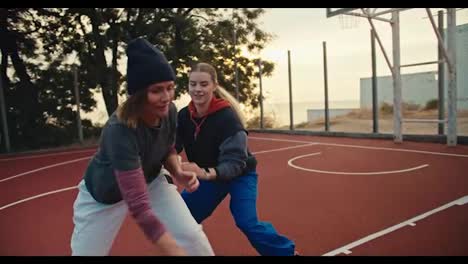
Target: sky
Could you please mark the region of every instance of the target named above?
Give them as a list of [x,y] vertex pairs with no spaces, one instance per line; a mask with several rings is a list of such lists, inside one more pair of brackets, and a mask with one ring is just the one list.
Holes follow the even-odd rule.
[[[355,101],[358,106],[360,78],[371,77],[371,59],[370,26],[366,18],[348,16],[327,18],[325,8],[267,8],[265,13],[259,21],[259,27],[265,31],[274,34],[275,37],[260,54],[247,54],[252,57],[259,57],[265,60],[273,61],[276,65],[275,71],[271,77],[262,79],[262,85],[266,108],[269,104],[288,103],[289,97],[288,65],[287,56],[288,49],[291,54],[291,78],[293,103],[324,101],[323,44],[325,40],[327,47],[328,81],[329,97],[330,102],[337,101]],[[417,63],[437,60],[437,39],[424,8],[415,8],[400,12],[400,26],[401,64]],[[391,27],[389,23],[374,20],[377,31],[389,58],[392,62],[392,42]],[[391,74],[380,49],[376,43],[377,63],[377,73],[379,77]],[[409,67],[403,69],[401,74],[437,70],[436,64],[427,66]],[[93,116],[93,120],[102,120],[106,118],[102,100],[99,95],[98,100],[98,110],[91,114],[84,114],[84,116]],[[468,9],[462,9],[457,12],[457,25],[468,23]],[[187,95],[174,102],[179,108],[186,105],[189,99]],[[435,15],[440,8],[432,8],[431,12]],[[382,16],[390,19],[390,14]],[[433,16],[437,24],[437,15]]]
[[[274,33],[278,36],[261,54],[262,58],[272,60],[277,63],[275,75],[271,78],[262,80],[263,87],[272,102],[287,102],[289,96],[288,85],[287,49],[291,51],[291,61],[293,102],[310,101],[322,101],[324,94],[323,59],[322,42],[326,40],[327,50],[328,78],[329,94],[330,100],[359,100],[359,78],[371,77],[371,59],[370,26],[366,18],[347,16],[347,24],[356,27],[343,29],[339,17],[326,18],[326,12],[324,8],[303,8],[299,9],[285,8],[268,9],[263,19],[262,27],[265,31]],[[400,12],[400,28],[401,64],[405,64],[437,60],[437,40],[425,10],[421,8],[415,8]],[[392,42],[391,27],[389,23],[373,20],[382,41],[390,61],[392,61]],[[377,72],[379,76],[391,74],[379,47],[377,45]],[[436,70],[436,65],[403,68],[402,73]],[[463,24],[468,23],[468,9],[463,9],[457,12],[457,24]],[[432,13],[436,13],[440,9],[431,9]],[[435,19],[437,24],[437,15]]]

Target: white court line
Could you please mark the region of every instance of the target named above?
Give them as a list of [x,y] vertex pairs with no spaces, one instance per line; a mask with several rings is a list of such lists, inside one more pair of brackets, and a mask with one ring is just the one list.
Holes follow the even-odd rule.
[[390,174],[407,172],[412,171],[419,169],[430,166],[428,164],[424,164],[419,166],[406,169],[389,171],[367,172],[349,172],[329,171],[312,169],[301,167],[297,165],[293,164],[293,161],[307,156],[317,155],[321,153],[319,151],[318,153],[314,153],[298,156],[288,160],[288,165],[294,168],[301,170],[320,173],[328,174],[332,174],[353,175],[375,175]]
[[[336,255],[342,252],[346,254],[350,254],[351,253],[350,249],[364,243],[393,231],[404,226],[413,224],[417,221],[429,216],[430,215],[454,205],[462,205],[468,203],[468,195],[461,198],[438,208],[404,222],[395,226],[391,227],[379,232],[375,233],[364,238],[324,254],[324,256],[331,256]],[[73,186],[71,187],[65,188],[41,194],[34,196],[0,207],[0,211],[18,204],[49,195],[66,191],[78,188],[78,186]],[[62,164],[56,164],[46,167],[51,167],[55,166],[64,165]],[[40,169],[29,172],[30,173],[47,168],[45,167]],[[77,162],[79,160],[73,160],[65,163]],[[275,150],[270,150],[267,152],[278,151],[279,149]],[[294,146],[297,147],[302,147],[308,145]],[[306,141],[303,143],[312,143]],[[15,177],[22,176],[20,175],[16,175]],[[389,149],[392,150],[399,150],[395,149]],[[432,153],[425,153],[428,154],[434,154]],[[290,149],[288,148],[282,148],[285,149]],[[268,151],[264,151],[262,153],[266,152]],[[25,175],[24,173],[21,175]]]
[[315,143],[313,142],[308,141],[294,140],[282,139],[270,138],[266,138],[258,137],[248,136],[249,139],[263,140],[272,141],[288,142],[299,143]]
[[272,152],[285,150],[297,148],[309,146],[317,145],[317,143],[312,143],[308,144],[294,146],[281,148],[277,149],[267,150],[255,152],[251,153],[253,154],[259,154]]
[[[54,167],[68,164],[91,158],[93,156],[90,156],[82,158],[59,163],[43,167],[30,171],[29,171],[19,174],[3,179],[0,180],[0,183],[15,178],[29,174],[39,171]],[[297,146],[288,147],[263,151],[255,152],[252,154],[258,154],[270,152],[278,151],[295,148],[308,146],[315,145],[315,143],[312,143],[308,144]]]
[[396,151],[405,152],[417,153],[426,154],[441,155],[446,156],[463,157],[468,158],[468,155],[439,152],[423,151],[419,150],[405,149],[394,148],[378,147],[363,146],[355,145],[342,144],[326,143],[307,141],[288,140],[284,139],[270,138],[250,137],[248,138],[260,140],[281,141],[287,142],[306,143],[315,143],[318,145],[335,146],[342,147],[359,148],[363,149],[382,150]]
[[394,231],[403,227],[414,224],[418,221],[438,212],[446,209],[452,206],[457,205],[463,205],[468,203],[468,196],[465,196],[458,199],[439,207],[427,212],[398,224],[383,230],[367,236],[344,246],[336,249],[324,254],[323,256],[334,256],[338,254],[349,252],[353,248],[365,243]]
[[[65,191],[77,188],[79,186],[72,186],[74,187],[70,187],[49,192],[30,197],[10,204],[0,207],[0,211],[9,207],[25,202],[38,198],[48,195]],[[30,171],[20,174],[1,180],[0,181],[0,182],[4,181],[21,176],[32,173],[49,168],[67,164],[90,158],[92,157],[90,156],[91,157],[87,157],[69,161],[51,165],[46,167],[44,167],[31,171]],[[312,144],[307,144],[303,145],[284,148],[270,150],[264,151],[259,151],[262,153],[277,151],[300,147],[315,145],[315,143],[310,143]]]
[[[33,170],[22,173],[3,179],[0,180],[0,183],[3,182],[19,177],[29,174],[39,171],[67,164],[72,163],[91,158],[93,156],[87,156],[89,157],[85,157],[77,159],[64,162],[58,163],[43,167]],[[252,154],[258,154],[270,152],[286,150],[289,149],[302,147],[316,145],[316,143],[312,143],[308,144],[282,148],[269,150],[263,151],[255,152]]]
[[70,190],[77,189],[78,187],[78,185],[70,187],[61,189],[60,189],[53,191],[44,193],[34,196],[23,199],[6,205],[2,207],[0,207],[0,211],[16,205],[32,200],[42,197],[57,193],[58,193]]
[[88,150],[73,151],[67,152],[61,152],[46,154],[37,155],[31,156],[17,157],[0,159],[0,162],[4,161],[8,161],[26,159],[31,159],[45,157],[58,155],[62,155],[80,153],[93,151],[97,151],[94,149],[90,149]]
[[0,183],[3,182],[26,175],[43,170],[55,167],[72,163],[87,159],[89,159],[93,156],[89,156],[87,157],[81,158],[68,161],[54,164],[47,166],[43,167],[33,170],[22,173],[0,180]]

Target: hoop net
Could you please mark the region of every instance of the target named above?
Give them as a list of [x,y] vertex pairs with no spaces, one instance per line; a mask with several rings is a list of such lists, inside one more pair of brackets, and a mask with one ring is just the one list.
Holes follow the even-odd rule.
[[341,28],[342,29],[351,29],[358,28],[361,18],[356,16],[350,15],[340,14],[338,16]]

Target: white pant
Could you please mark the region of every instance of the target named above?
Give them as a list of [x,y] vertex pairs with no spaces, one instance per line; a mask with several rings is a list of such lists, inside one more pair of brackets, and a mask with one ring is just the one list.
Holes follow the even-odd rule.
[[[83,180],[79,184],[79,192],[74,204],[74,212],[73,221],[75,225],[71,240],[72,255],[77,256],[81,256],[85,255],[98,256],[108,255],[114,240],[128,212],[127,204],[123,201],[110,205],[99,203],[95,200],[88,191]],[[160,175],[148,186],[148,190],[153,211],[160,220],[175,239],[178,245],[185,249],[188,255],[203,256],[213,256],[214,253],[208,240],[201,226],[195,221],[177,189],[175,185],[169,184],[163,174],[165,170],[162,170]]]

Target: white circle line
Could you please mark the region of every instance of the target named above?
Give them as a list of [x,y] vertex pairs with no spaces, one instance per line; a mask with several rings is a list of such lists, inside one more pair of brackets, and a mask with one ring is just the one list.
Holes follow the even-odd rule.
[[424,164],[419,166],[401,170],[386,171],[370,172],[348,172],[330,171],[311,169],[301,167],[297,165],[293,164],[293,161],[304,157],[321,154],[319,151],[318,153],[314,153],[298,156],[295,157],[289,160],[288,161],[288,165],[294,168],[301,170],[312,172],[328,174],[352,175],[375,175],[390,174],[407,172],[412,171],[423,168],[429,166],[428,164]]

